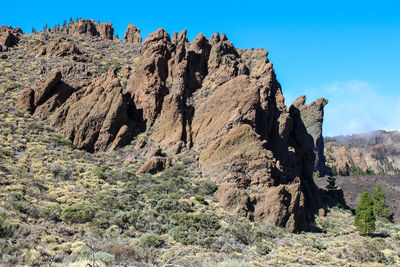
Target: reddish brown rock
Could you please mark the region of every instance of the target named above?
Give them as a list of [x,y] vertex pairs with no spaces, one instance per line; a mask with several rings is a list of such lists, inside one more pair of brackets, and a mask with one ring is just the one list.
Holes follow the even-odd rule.
[[13,47],[17,45],[22,34],[22,30],[19,28],[13,28],[9,26],[0,26],[0,52],[2,51],[6,51],[8,48]]
[[274,223],[279,226],[284,227],[291,232],[295,232],[303,229],[307,229],[306,213],[305,209],[306,207],[305,198],[300,186],[299,178],[298,181],[293,184],[285,185],[280,185],[271,189],[263,194],[258,194],[255,198],[257,203],[254,207],[254,218]]
[[225,183],[219,184],[219,190],[214,194],[217,199],[226,210],[230,212],[244,216],[248,216],[249,214],[250,203],[250,199],[247,193],[242,189],[237,188],[235,184]]
[[101,38],[111,40],[113,39],[114,29],[112,25],[112,23],[108,23],[108,22],[100,24],[101,23],[96,23],[92,20],[86,19],[80,19],[75,22],[69,24],[66,29],[66,33],[68,34],[81,36],[82,35],[98,36]]
[[137,174],[147,173],[154,174],[155,174],[167,168],[171,165],[171,161],[167,158],[155,157],[147,161],[138,169]]
[[62,135],[72,140],[73,144],[78,148],[84,149],[88,151],[106,151],[125,144],[131,139],[131,136],[138,132],[138,128],[134,118],[134,112],[130,103],[128,96],[122,93],[122,89],[117,76],[116,70],[112,68],[108,72],[97,78],[93,79],[91,83],[87,86],[79,89],[73,94],[68,99],[62,106],[53,113],[50,122],[58,131]]
[[54,42],[49,42],[48,44],[44,41],[39,42],[34,49],[36,56],[55,57],[67,57],[73,60],[78,61],[84,62],[88,60],[88,57],[82,54],[82,53],[74,43],[69,40],[65,38],[61,38]]
[[166,80],[168,76],[168,61],[171,57],[171,47],[172,45],[168,34],[164,29],[160,29],[149,35],[144,42],[142,48],[143,51],[141,57],[136,60],[132,69],[134,70],[130,77],[127,86],[127,91],[130,93],[135,104],[138,109],[143,111],[142,117],[146,124],[146,129],[153,125],[156,118],[161,111],[164,96],[168,94],[168,90]]
[[142,42],[142,38],[140,34],[140,29],[135,27],[133,24],[129,24],[124,36],[124,42],[127,43],[137,44]]
[[[276,78],[272,64],[267,59],[267,51],[263,49],[236,49],[225,35],[214,34],[210,41],[201,33],[192,42],[188,42],[185,30],[171,40],[165,29],[159,29],[142,43],[140,56],[133,58],[131,66],[123,76],[129,78],[126,89],[122,90],[115,70],[93,79],[89,84],[75,88],[74,93],[51,114],[50,122],[58,132],[70,139],[76,147],[91,151],[108,151],[125,144],[142,131],[147,131],[146,142],[137,147],[158,145],[163,152],[176,153],[193,150],[200,154],[199,161],[204,176],[215,181],[220,185],[216,195],[222,206],[229,211],[248,217],[272,222],[291,231],[305,230],[312,212],[318,212],[318,190],[312,178],[315,162],[316,143],[313,138],[321,133],[324,100],[319,100],[310,106],[299,103],[294,105],[288,110],[285,105],[281,87]],[[167,167],[166,158],[154,157],[140,168],[140,173],[147,172],[154,173]],[[30,91],[24,91],[22,99],[30,99]]]
[[[49,100],[50,97],[56,94],[56,87],[60,85],[61,79],[61,72],[58,70],[50,74],[48,78],[38,83],[30,88],[25,88],[22,92],[18,101],[18,104],[21,109],[34,113],[35,113],[37,108],[45,102]],[[48,101],[47,105],[51,106],[48,111],[54,110],[55,101]],[[51,102],[53,104],[48,104]]]

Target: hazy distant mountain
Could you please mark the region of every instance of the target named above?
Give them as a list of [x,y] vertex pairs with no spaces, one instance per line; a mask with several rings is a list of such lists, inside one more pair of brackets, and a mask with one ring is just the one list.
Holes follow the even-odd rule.
[[324,152],[326,157],[326,165],[332,168],[333,174],[349,175],[370,174],[387,174],[391,175],[400,173],[400,132],[396,131],[387,131],[379,130],[370,133],[345,136],[328,137],[324,139],[325,143],[325,148]]

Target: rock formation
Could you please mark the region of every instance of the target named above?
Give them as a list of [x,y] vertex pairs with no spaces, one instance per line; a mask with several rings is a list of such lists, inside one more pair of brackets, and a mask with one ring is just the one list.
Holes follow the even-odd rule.
[[13,28],[9,26],[0,26],[0,52],[5,51],[9,48],[17,45],[20,37],[22,34],[22,30],[19,28]]
[[[225,34],[214,34],[209,40],[201,33],[191,42],[187,41],[186,30],[174,35],[173,41],[164,29],[160,29],[148,36],[141,46],[141,54],[133,59],[126,87],[123,91],[115,68],[87,83],[70,86],[75,88],[68,98],[56,101],[63,90],[58,85],[61,81],[60,75],[55,74],[36,86],[24,90],[20,97],[19,106],[38,115],[48,115],[50,123],[60,133],[71,140],[76,147],[92,152],[110,150],[127,143],[140,132],[148,131],[150,143],[158,144],[162,150],[175,154],[191,150],[199,153],[199,161],[203,174],[220,184],[215,196],[226,210],[254,219],[269,221],[293,231],[306,230],[307,222],[313,217],[310,213],[318,204],[317,190],[312,177],[315,164],[315,151],[319,152],[318,144],[321,133],[323,110],[326,100],[320,99],[307,106],[299,99],[288,111],[272,65],[267,58],[267,51],[263,49],[236,49]],[[167,166],[167,162],[157,157],[145,163],[140,172],[154,172]],[[88,33],[93,31],[92,25],[80,19],[81,30],[73,32]]]
[[126,43],[130,43],[134,44],[143,42],[142,41],[142,38],[140,34],[140,29],[135,27],[133,24],[129,24],[124,36],[124,42]]
[[324,146],[324,140],[322,134],[323,113],[324,107],[328,102],[326,99],[322,98],[316,101],[309,104],[310,105],[305,105],[306,97],[300,95],[292,105],[292,114],[295,109],[300,117],[299,120],[303,123],[306,129],[307,134],[311,135],[313,143],[314,143],[316,160],[315,160],[314,171],[319,171],[320,175],[324,176],[328,171],[325,165]]
[[92,20],[86,19],[80,19],[75,22],[69,24],[66,28],[66,33],[73,35],[79,35],[77,36],[83,35],[98,36],[104,39],[108,39],[111,40],[113,39],[114,29],[112,25],[112,23],[108,23],[108,22],[100,24],[101,23],[96,23]]
[[82,54],[82,53],[74,43],[69,40],[62,37],[55,42],[49,42],[48,44],[44,41],[39,42],[34,49],[34,53],[38,56],[55,57],[68,57],[73,60],[83,62],[88,60],[88,58]]

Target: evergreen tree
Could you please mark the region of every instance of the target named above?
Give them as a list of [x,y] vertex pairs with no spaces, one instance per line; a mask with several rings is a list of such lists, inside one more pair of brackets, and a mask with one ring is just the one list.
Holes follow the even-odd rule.
[[36,30],[33,26],[32,31],[32,33],[35,34],[36,32]]
[[370,195],[365,189],[364,191],[361,195],[360,202],[356,208],[355,222],[354,224],[357,228],[358,231],[363,234],[369,234],[375,231],[375,224],[376,218],[373,210],[374,206],[373,200]]
[[389,210],[386,205],[385,200],[385,195],[383,190],[379,183],[373,193],[373,197],[372,195],[373,201],[373,211],[377,218],[382,219],[387,219],[389,214]]
[[332,191],[337,189],[336,182],[336,178],[330,175],[331,176],[328,176],[327,180],[328,184],[327,184],[326,188],[328,191]]

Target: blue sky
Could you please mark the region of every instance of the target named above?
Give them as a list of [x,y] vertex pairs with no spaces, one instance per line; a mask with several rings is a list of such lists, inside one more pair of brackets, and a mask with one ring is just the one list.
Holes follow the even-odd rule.
[[269,57],[274,66],[288,105],[299,95],[306,94],[308,100],[312,101],[319,97],[327,97],[330,102],[326,107],[324,126],[324,136],[365,132],[377,129],[400,130],[400,1],[319,1],[231,1],[227,2],[211,1],[125,1],[19,1],[17,5],[11,1],[3,1],[0,13],[0,25],[20,26],[25,32],[30,32],[33,26],[39,31],[46,23],[51,27],[70,18],[80,17],[113,22],[116,34],[121,37],[130,22],[139,27],[144,38],[150,33],[161,27],[170,32],[188,29],[188,38],[193,39],[200,31],[209,37],[216,31],[225,32],[230,40],[239,48],[264,47],[269,51]]

